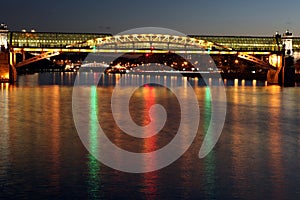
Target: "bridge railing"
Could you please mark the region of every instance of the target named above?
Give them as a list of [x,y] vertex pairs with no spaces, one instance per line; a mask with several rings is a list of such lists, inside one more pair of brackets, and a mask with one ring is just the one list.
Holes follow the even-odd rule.
[[9,35],[9,43],[11,47],[22,47],[43,48],[63,48],[71,43],[80,42],[86,41],[90,39],[109,36],[111,34],[106,34],[102,33],[98,34],[92,33],[56,33],[36,32],[10,32]]

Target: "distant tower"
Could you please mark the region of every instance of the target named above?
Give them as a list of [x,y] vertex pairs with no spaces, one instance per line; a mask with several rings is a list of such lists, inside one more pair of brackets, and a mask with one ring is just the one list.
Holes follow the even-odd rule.
[[285,55],[288,55],[288,52],[292,57],[293,53],[293,41],[292,43],[293,34],[287,30],[286,33],[283,34],[282,41],[285,46]]
[[1,23],[0,26],[0,46],[2,51],[3,48],[6,49],[8,48],[8,31],[7,26],[3,23]]

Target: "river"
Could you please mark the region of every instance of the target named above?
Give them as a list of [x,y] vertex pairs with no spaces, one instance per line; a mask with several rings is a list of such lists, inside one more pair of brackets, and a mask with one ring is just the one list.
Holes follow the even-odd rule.
[[[103,164],[87,151],[78,135],[72,115],[72,92],[75,73],[42,73],[19,76],[16,85],[1,84],[0,93],[0,163],[0,198],[7,199],[300,199],[300,193],[300,98],[300,87],[284,88],[277,86],[266,86],[265,82],[251,81],[225,80],[227,101],[227,109],[225,123],[219,140],[214,148],[205,158],[199,159],[198,153],[210,120],[210,105],[207,88],[193,79],[189,80],[196,94],[200,110],[200,121],[198,131],[194,141],[185,153],[177,160],[165,168],[147,173],[129,173],[116,170]],[[138,89],[132,97],[131,114],[136,123],[142,125],[149,123],[148,107],[154,103],[159,103],[165,107],[170,117],[161,134],[153,138],[145,140],[136,140],[124,135],[113,121],[112,115],[105,108],[110,108],[109,98],[118,77],[103,79],[102,84],[96,88],[95,99],[91,112],[96,109],[102,127],[112,142],[125,149],[135,152],[150,152],[170,143],[181,119],[178,114],[179,104],[175,96],[165,88],[152,85]],[[89,126],[90,146],[97,148],[97,132],[94,126]],[[143,165],[147,167],[153,161],[145,160]],[[183,84],[180,80],[178,88],[184,90]],[[118,159],[118,154],[111,158]]]

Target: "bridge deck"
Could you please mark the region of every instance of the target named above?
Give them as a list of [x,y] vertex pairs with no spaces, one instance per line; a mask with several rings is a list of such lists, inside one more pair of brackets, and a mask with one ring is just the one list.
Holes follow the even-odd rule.
[[100,38],[102,37],[109,36],[112,34],[98,33],[62,33],[30,32],[10,32],[9,35],[9,44],[13,47],[21,47],[42,48],[63,48],[70,44],[75,43],[77,43],[96,38]]
[[[11,47],[18,48],[57,48],[63,48],[71,44],[83,42],[92,39],[104,37],[111,36],[111,34],[103,33],[62,33],[40,32],[9,32],[9,43]],[[276,45],[275,38],[272,36],[221,36],[193,35],[189,36],[195,38],[204,40],[218,44],[230,47],[237,51],[276,51],[277,46]],[[295,51],[300,51],[300,37],[293,37],[293,47]]]
[[[273,36],[208,36],[194,35],[190,35],[190,37],[193,37],[199,39],[207,40],[221,45],[228,46],[234,49],[234,50],[243,51],[277,51],[277,47],[275,39]],[[300,51],[300,37],[293,37],[293,47],[295,51]],[[282,43],[282,40],[278,42]]]

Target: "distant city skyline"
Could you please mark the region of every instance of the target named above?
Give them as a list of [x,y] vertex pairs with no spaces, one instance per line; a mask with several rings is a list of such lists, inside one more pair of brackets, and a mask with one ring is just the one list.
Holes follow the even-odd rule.
[[118,0],[104,1],[94,0],[82,1],[76,0],[70,1],[46,0],[37,2],[33,1],[26,1],[17,0],[1,2],[0,22],[6,23],[11,31],[20,31],[25,28],[28,31],[34,29],[39,32],[81,32],[110,33],[115,34],[129,29],[141,27],[160,27],[169,28],[186,34],[231,35],[274,35],[276,31],[283,33],[288,29],[297,36],[300,36],[300,2],[297,0],[284,1],[274,0],[257,0],[247,1],[229,0],[201,1],[197,0],[183,1],[176,0],[170,1],[146,0],[116,1]]

